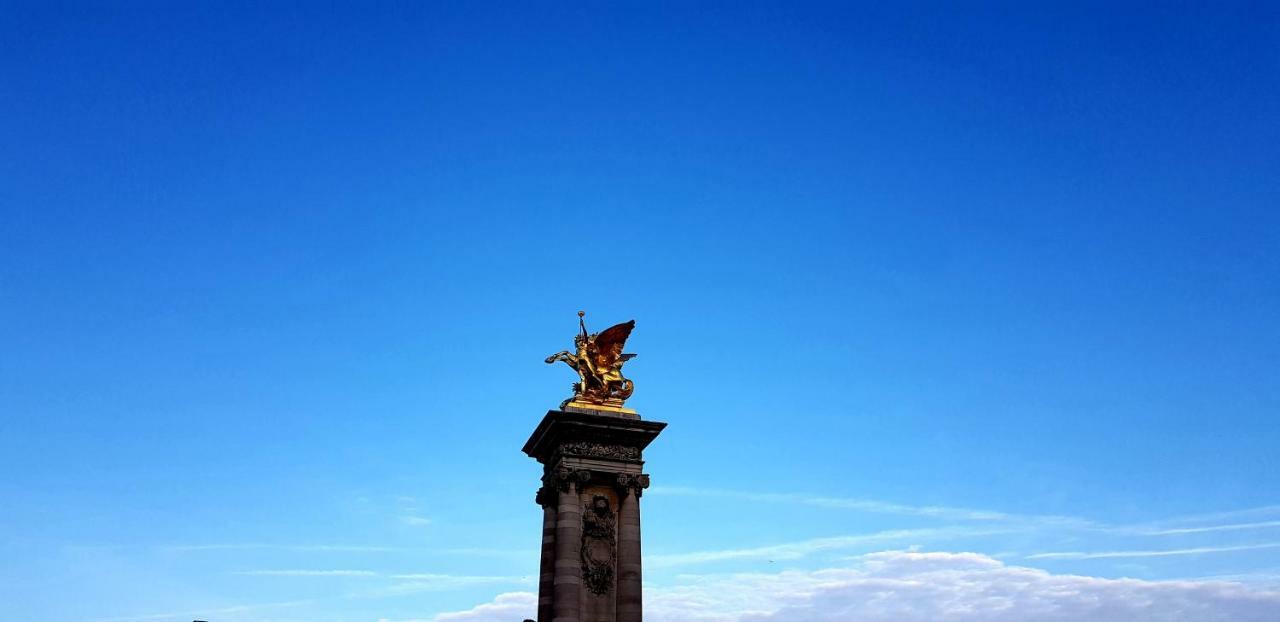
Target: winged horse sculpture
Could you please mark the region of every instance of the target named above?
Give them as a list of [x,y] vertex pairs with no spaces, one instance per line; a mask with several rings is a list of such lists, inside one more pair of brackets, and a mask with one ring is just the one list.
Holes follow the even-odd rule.
[[561,406],[572,405],[589,408],[604,408],[608,410],[627,410],[621,408],[624,401],[632,395],[634,388],[633,382],[622,375],[622,365],[637,355],[623,352],[624,345],[635,325],[634,320],[618,324],[598,333],[588,333],[584,321],[585,312],[579,311],[581,332],[574,337],[575,351],[562,351],[545,358],[547,364],[563,361],[579,374],[579,382],[573,384],[574,397],[568,400]]

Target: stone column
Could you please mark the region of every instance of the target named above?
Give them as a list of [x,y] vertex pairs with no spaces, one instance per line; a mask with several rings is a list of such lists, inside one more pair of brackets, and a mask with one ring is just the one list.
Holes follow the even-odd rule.
[[648,475],[620,474],[618,480],[622,494],[619,500],[618,523],[618,567],[617,622],[642,622],[642,581],[640,515],[639,501],[643,488],[648,486]]
[[544,515],[542,537],[537,617],[538,622],[551,622],[553,618],[552,604],[554,600],[554,576],[556,515],[558,499],[555,489],[544,485],[537,493],[536,501],[542,507]]
[[[526,442],[523,451],[543,465],[542,488],[538,499],[543,508],[542,564],[539,586],[538,622],[642,622],[641,540],[639,503],[642,490],[648,486],[648,475],[644,474],[643,451],[667,425],[662,422],[641,420],[637,414],[570,411],[549,411]],[[607,501],[608,507],[599,506],[600,499]]]
[[580,622],[580,595],[582,579],[581,547],[582,535],[581,501],[574,472],[559,473],[561,479],[555,528],[556,550],[553,585],[554,597],[552,622]]

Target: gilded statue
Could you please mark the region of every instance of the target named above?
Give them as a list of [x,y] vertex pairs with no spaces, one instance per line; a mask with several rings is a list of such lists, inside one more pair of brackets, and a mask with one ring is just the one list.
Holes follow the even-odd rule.
[[584,312],[579,311],[581,332],[574,337],[575,350],[558,352],[544,359],[547,364],[553,364],[558,361],[564,362],[578,373],[580,381],[572,385],[574,396],[561,405],[592,409],[625,412],[635,412],[622,407],[624,401],[633,394],[633,382],[624,377],[621,370],[624,363],[636,355],[623,352],[625,342],[635,326],[634,320],[618,324],[598,333],[588,333],[585,325]]

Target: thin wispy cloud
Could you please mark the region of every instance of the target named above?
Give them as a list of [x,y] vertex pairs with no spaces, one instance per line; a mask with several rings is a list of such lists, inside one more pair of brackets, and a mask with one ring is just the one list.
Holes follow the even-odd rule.
[[369,570],[335,569],[259,569],[253,570],[234,571],[229,574],[247,576],[312,577],[384,577],[398,581],[416,583],[420,586],[428,584],[438,589],[450,589],[478,585],[528,582],[531,577],[479,575],[459,575],[443,573],[392,573]]
[[1051,552],[1028,555],[1024,559],[1097,559],[1120,558],[1143,558],[1177,556],[1193,555],[1234,552],[1280,548],[1280,543],[1262,543],[1249,545],[1183,548],[1178,549],[1154,550],[1107,551],[1095,552]]
[[161,551],[176,553],[212,551],[257,550],[272,550],[298,552],[374,553],[388,553],[401,552],[413,550],[401,547],[352,545],[314,544],[278,544],[256,543],[214,543],[210,544],[168,545],[157,547]]
[[286,569],[284,570],[256,570],[238,571],[231,573],[236,575],[255,576],[309,577],[367,577],[380,576],[377,572],[366,570],[321,570],[299,569]]
[[[536,549],[495,548],[479,547],[454,547],[438,549],[415,547],[368,545],[302,544],[234,543],[212,543],[210,544],[185,544],[156,546],[155,550],[171,553],[193,553],[211,551],[233,551],[264,550],[294,552],[337,553],[397,553],[418,552],[449,555],[522,558],[538,554]],[[128,548],[123,546],[115,548]]]
[[356,596],[371,598],[399,596],[419,593],[451,591],[480,586],[499,585],[528,585],[534,583],[534,578],[530,576],[455,575],[432,573],[409,573],[390,575],[390,578],[400,581],[392,585],[363,592]]
[[409,573],[407,574],[394,574],[389,576],[394,579],[424,581],[435,581],[456,584],[472,584],[518,582],[524,581],[528,577],[502,576],[490,576],[456,575],[433,573]]
[[[1006,521],[1016,517],[1002,512],[941,506],[921,506],[866,499],[783,493],[765,493],[689,487],[666,486],[652,488],[647,494],[656,495],[732,498],[748,501],[785,504],[798,504],[818,507],[856,510],[869,512],[974,521]],[[1076,520],[1066,517],[1042,517],[1068,521]]]
[[496,548],[472,547],[456,547],[434,551],[441,554],[467,556],[506,558],[527,558],[538,554],[537,549]]
[[1275,516],[1280,517],[1280,504],[1274,504],[1249,508],[1181,516],[1168,519],[1163,523],[1199,523],[1258,518]]
[[1200,524],[1251,517],[1280,516],[1280,504],[1208,514],[1175,517],[1156,522],[1133,525],[1115,525],[1081,517],[1045,514],[1015,514],[997,510],[928,505],[916,505],[869,499],[788,493],[766,493],[691,487],[667,486],[653,488],[649,494],[656,495],[730,498],[750,502],[807,506],[968,522],[991,522],[1031,529],[1059,529],[1134,536],[1169,536],[1216,532],[1280,528],[1280,519],[1239,523]]
[[1178,535],[1204,533],[1228,531],[1280,528],[1280,520],[1247,523],[1227,524],[1192,527],[1157,529],[1152,529],[1140,532],[1143,535]]
[[1266,588],[1276,589],[1280,588],[1280,568],[1270,568],[1241,573],[1208,575],[1204,576],[1196,576],[1179,579],[1185,581],[1221,581],[1260,585]]
[[1268,505],[1257,507],[1218,512],[1179,516],[1133,525],[1114,527],[1109,530],[1124,535],[1155,536],[1175,536],[1193,534],[1232,531],[1273,529],[1280,528],[1280,505]]
[[828,537],[765,546],[668,554],[645,555],[645,565],[661,567],[746,559],[789,560],[802,558],[816,553],[848,549],[856,547],[917,540],[933,540],[994,535],[1005,532],[1001,530],[946,527],[935,528],[882,531],[868,534]]
[[89,622],[127,622],[149,620],[159,620],[179,618],[208,617],[215,617],[219,615],[251,612],[264,609],[282,608],[309,605],[316,601],[313,600],[297,600],[293,601],[236,605],[217,608],[197,609],[182,611],[89,619]]
[[400,495],[395,498],[395,503],[397,507],[397,515],[399,522],[405,525],[416,527],[426,526],[431,524],[432,520],[423,514],[426,514],[421,510],[419,501],[416,497],[409,495]]

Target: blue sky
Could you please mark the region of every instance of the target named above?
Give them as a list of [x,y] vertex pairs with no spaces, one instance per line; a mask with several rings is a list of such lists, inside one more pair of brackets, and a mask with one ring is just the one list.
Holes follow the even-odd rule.
[[655,621],[838,620],[1265,620],[1280,609],[1280,330],[1280,13],[1266,4],[986,6],[724,3],[283,5],[283,3],[6,4],[0,32],[0,519],[0,619],[50,621],[486,621],[531,616],[541,514],[533,502],[539,468],[518,450],[544,412],[565,397],[572,374],[541,359],[570,345],[579,308],[595,329],[634,317],[631,406],[671,425],[646,455],[655,486],[644,497],[647,611]]

